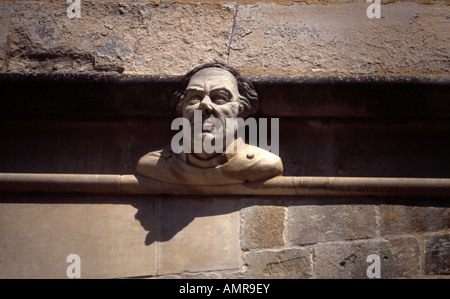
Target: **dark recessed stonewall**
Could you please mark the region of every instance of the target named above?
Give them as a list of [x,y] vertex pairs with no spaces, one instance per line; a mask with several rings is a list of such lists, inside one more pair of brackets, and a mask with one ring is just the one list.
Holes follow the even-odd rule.
[[428,274],[443,275],[450,274],[450,234],[434,234],[426,237],[425,240],[426,251],[425,254],[425,273]]
[[[335,75],[317,75],[315,76],[251,76],[247,77],[255,86],[261,102],[257,115],[276,117],[402,117],[450,117],[450,78],[445,76],[389,76]],[[28,116],[100,116],[159,117],[173,117],[175,114],[169,103],[179,81],[180,76],[125,75],[109,73],[99,74],[88,73],[78,74],[55,73],[51,74],[7,73],[0,73],[0,87],[4,96],[0,102],[0,117]]]

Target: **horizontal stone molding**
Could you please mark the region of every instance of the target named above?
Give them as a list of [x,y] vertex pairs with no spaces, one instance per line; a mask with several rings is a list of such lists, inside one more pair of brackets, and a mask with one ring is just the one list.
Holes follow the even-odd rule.
[[[261,104],[256,116],[273,117],[290,117],[313,118],[317,117],[358,118],[437,118],[450,116],[450,103],[448,99],[450,92],[450,76],[389,76],[343,75],[289,76],[260,75],[246,77],[255,85]],[[170,100],[177,87],[180,76],[167,76],[96,74],[42,74],[0,73],[0,88],[8,97],[0,100],[0,118],[29,117],[82,117],[138,117],[142,118],[159,117],[177,117],[170,104]]]
[[22,192],[63,193],[112,194],[135,194],[158,195],[162,194],[177,195],[247,195],[270,196],[384,196],[403,197],[426,196],[447,197],[450,193],[450,179],[444,178],[398,178],[376,177],[308,177],[280,176],[266,180],[239,184],[215,186],[200,186],[176,184],[172,184],[135,175],[106,175],[84,174],[51,174],[29,173],[0,173],[0,192],[9,192],[13,193]]

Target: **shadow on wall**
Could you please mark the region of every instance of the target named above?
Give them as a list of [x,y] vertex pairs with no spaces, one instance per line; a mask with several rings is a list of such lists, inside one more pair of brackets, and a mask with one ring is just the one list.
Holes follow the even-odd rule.
[[[69,223],[73,222],[67,214],[58,214],[60,205],[69,205],[79,219],[87,219],[83,209],[77,211],[76,206],[81,205],[88,209],[91,204],[100,205],[115,205],[119,208],[124,205],[130,205],[136,210],[134,217],[147,233],[144,240],[137,240],[148,246],[156,242],[166,242],[178,237],[180,242],[194,242],[203,243],[227,238],[241,234],[251,234],[253,228],[264,225],[268,233],[275,228],[283,229],[285,220],[285,212],[269,207],[289,207],[289,220],[291,232],[291,242],[298,244],[310,243],[312,238],[322,239],[329,227],[335,227],[337,235],[346,237],[348,233],[352,233],[355,225],[361,229],[356,233],[364,235],[371,235],[378,224],[384,234],[393,234],[406,232],[437,231],[450,228],[449,202],[442,199],[418,198],[391,199],[387,198],[355,198],[267,197],[217,196],[213,197],[189,196],[181,196],[176,198],[169,196],[107,196],[101,195],[59,194],[26,194],[3,194],[0,199],[0,203],[33,204],[35,208],[44,204],[52,205],[52,217],[60,217]],[[127,229],[132,221],[132,214],[118,212],[115,219],[108,214],[100,215],[97,223],[119,220],[120,224],[111,226],[111,229]],[[38,227],[47,216],[43,215],[38,219],[28,219],[31,225]],[[60,230],[59,227],[49,227],[45,230]],[[93,238],[85,242],[97,242]],[[380,207],[378,216],[376,206]],[[375,220],[380,217],[379,224]]]
[[[382,205],[381,214],[382,230],[387,232],[399,226],[405,226],[411,231],[433,231],[449,227],[448,203],[439,199],[413,198],[404,199],[374,198],[283,198],[229,197],[203,198],[186,196],[174,199],[168,196],[155,199],[138,199],[132,204],[138,210],[135,217],[148,232],[144,244],[148,246],[155,242],[164,242],[169,241],[193,223],[195,219],[200,219],[189,232],[182,236],[193,242],[192,238],[201,240],[214,239],[219,234],[233,226],[237,226],[238,231],[246,230],[242,226],[240,213],[249,208],[244,214],[246,221],[255,221],[260,223],[248,223],[244,225],[248,228],[262,223],[268,220],[275,221],[279,218],[281,226],[284,222],[284,213],[277,218],[270,214],[268,219],[264,209],[252,209],[253,207],[290,207],[290,218],[291,225],[303,227],[300,231],[294,229],[304,239],[305,229],[312,229],[315,234],[322,234],[318,228],[327,228],[334,225],[346,227],[357,223],[367,231],[366,233],[371,233],[375,226],[376,213],[375,206]],[[309,218],[314,217],[315,212],[328,217],[318,217],[324,222],[317,223]],[[404,214],[409,216],[404,219],[399,216]],[[293,235],[292,242],[296,241]],[[275,223],[270,224],[276,228]]]
[[[155,242],[165,242],[170,240],[187,227],[192,224],[195,219],[202,218],[196,225],[206,227],[202,231],[209,234],[220,233],[239,223],[232,223],[238,219],[239,215],[233,215],[241,209],[241,200],[238,198],[203,197],[192,197],[186,196],[178,198],[172,198],[168,196],[162,196],[157,199],[153,198],[138,200],[132,204],[138,211],[135,216],[142,226],[148,233],[145,240],[145,245],[150,245]],[[213,217],[219,215],[223,217]]]
[[[251,233],[253,227],[261,225],[268,225],[266,229],[278,227],[276,221],[280,226],[280,230],[284,226],[285,216],[283,211],[279,216],[276,209],[265,209],[272,207],[289,207],[290,213],[290,225],[297,226],[300,230],[291,227],[299,236],[293,235],[291,241],[295,243],[298,237],[302,240],[312,234],[326,234],[320,230],[333,226],[337,229],[336,234],[345,234],[346,228],[358,225],[363,229],[362,233],[372,234],[376,226],[376,206],[381,206],[381,229],[387,233],[402,227],[410,231],[435,231],[449,227],[449,203],[441,199],[417,198],[394,199],[384,198],[313,198],[307,197],[303,198],[257,197],[216,197],[212,198],[187,196],[176,198],[167,197],[163,197],[148,199],[143,198],[134,200],[132,204],[137,210],[135,217],[148,233],[144,242],[147,247],[155,242],[166,242],[172,240],[178,233],[183,233],[182,237],[191,242],[205,242],[237,232]],[[327,217],[314,217],[319,215]],[[191,225],[190,229],[183,231]],[[321,220],[317,222],[316,218]]]

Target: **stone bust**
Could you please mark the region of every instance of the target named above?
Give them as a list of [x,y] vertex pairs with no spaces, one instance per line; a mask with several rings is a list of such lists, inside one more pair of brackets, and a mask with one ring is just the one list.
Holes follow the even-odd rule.
[[[221,141],[224,147],[210,153],[203,148],[197,152],[183,150],[177,154],[170,145],[161,149],[147,154],[140,159],[137,166],[137,173],[143,176],[172,183],[195,185],[214,185],[237,184],[274,177],[283,174],[283,166],[280,157],[261,148],[243,142],[238,138],[231,142],[226,143],[224,134],[214,139],[215,143]],[[188,72],[181,80],[179,88],[174,94],[172,100],[172,105],[179,115],[183,117],[192,128],[200,120],[194,116],[201,116],[201,123],[213,120],[220,120],[226,130],[231,130],[236,138],[236,126],[226,127],[226,119],[245,118],[257,111],[259,104],[257,94],[252,84],[244,79],[233,67],[220,63],[214,62],[199,66]],[[208,129],[203,126],[198,135],[203,140],[218,126],[212,126]],[[188,141],[194,147],[195,129]],[[235,150],[237,141],[241,141],[243,146],[240,151]],[[224,138],[222,142],[219,138]]]

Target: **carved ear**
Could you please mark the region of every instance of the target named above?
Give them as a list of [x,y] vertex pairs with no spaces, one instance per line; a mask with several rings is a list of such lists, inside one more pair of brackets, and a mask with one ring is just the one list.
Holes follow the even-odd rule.
[[184,96],[185,95],[178,90],[172,95],[172,97],[170,100],[170,105],[175,111],[178,116],[182,116],[182,100]]
[[182,96],[176,105],[176,113],[179,115],[177,116],[182,116],[183,114],[182,100]]
[[240,95],[239,96],[239,112],[238,116],[245,119],[245,118],[251,114],[250,111],[251,109],[249,101],[244,97]]
[[240,117],[244,118],[255,113],[259,109],[259,104],[258,97],[256,91],[251,83],[241,79],[238,79],[238,87],[240,95],[240,105],[242,106],[240,112]]

